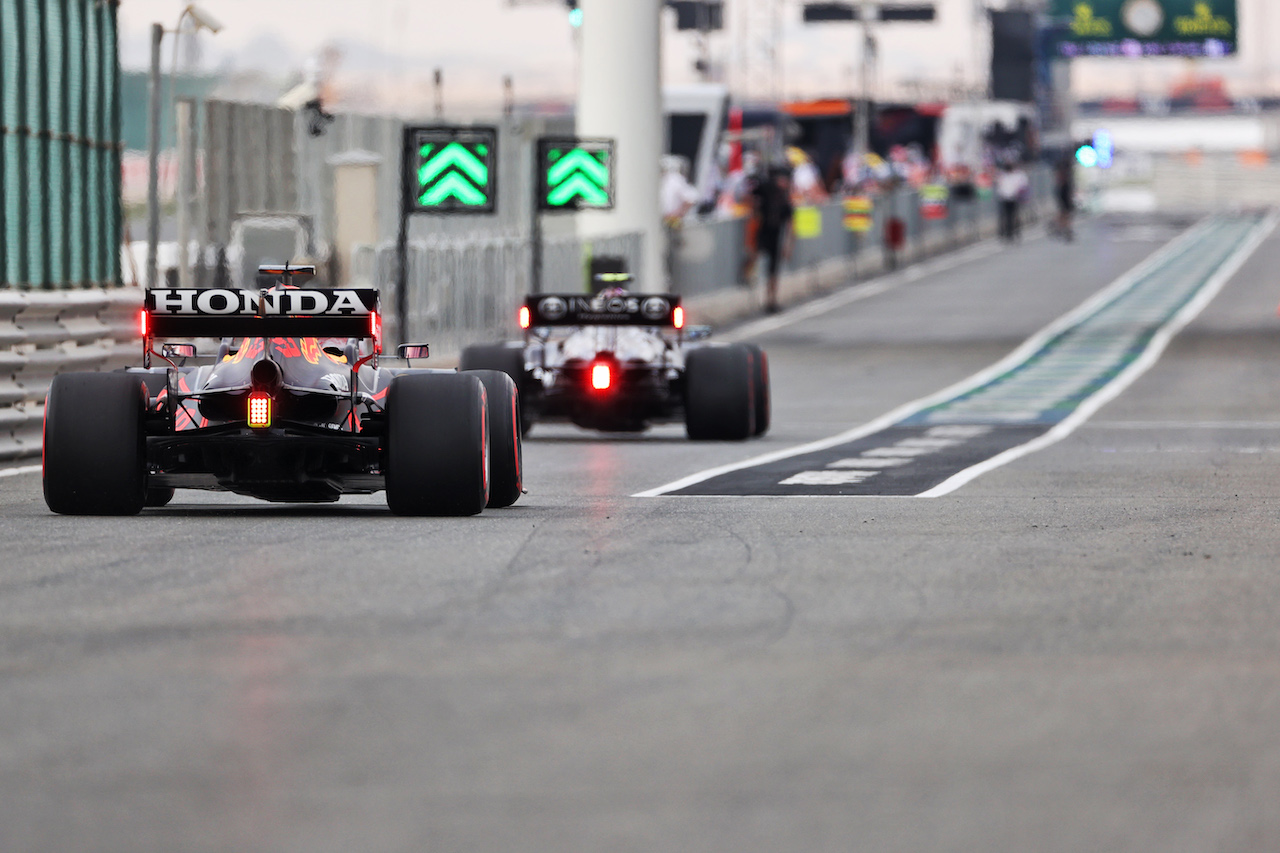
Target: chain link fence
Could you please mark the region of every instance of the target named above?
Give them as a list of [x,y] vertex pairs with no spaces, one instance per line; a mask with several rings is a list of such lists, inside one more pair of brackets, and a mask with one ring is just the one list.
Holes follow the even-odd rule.
[[0,0],[0,288],[55,289],[117,286],[119,282],[120,209],[119,76],[117,33],[117,3],[98,0]]

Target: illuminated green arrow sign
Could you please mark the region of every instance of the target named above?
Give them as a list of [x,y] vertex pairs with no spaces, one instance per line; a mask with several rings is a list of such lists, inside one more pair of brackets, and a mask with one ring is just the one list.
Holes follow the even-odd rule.
[[496,128],[434,126],[406,128],[406,213],[493,213],[496,205]]
[[554,211],[589,209],[610,209],[613,205],[613,181],[614,145],[612,140],[592,140],[572,138],[542,138],[538,142],[539,210]]

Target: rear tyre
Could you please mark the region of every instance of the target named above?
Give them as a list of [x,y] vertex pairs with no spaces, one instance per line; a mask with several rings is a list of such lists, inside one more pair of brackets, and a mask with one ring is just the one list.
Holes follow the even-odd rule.
[[516,386],[520,400],[521,430],[522,434],[527,434],[532,425],[532,417],[528,407],[524,349],[498,344],[467,346],[462,353],[459,367],[460,371],[489,370],[501,371],[511,377]]
[[144,507],[146,495],[146,462],[144,416],[146,398],[143,383],[136,375],[109,373],[73,373],[56,376],[51,383],[45,410],[43,456],[43,491],[47,506],[56,513],[76,515],[136,515]]
[[754,427],[753,436],[760,436],[767,432],[771,424],[771,399],[768,356],[760,345],[746,344],[752,355],[752,387],[755,405],[754,414]]
[[465,372],[479,379],[485,388],[487,398],[490,450],[490,482],[487,508],[507,507],[515,503],[522,493],[522,440],[519,415],[519,396],[515,382],[504,372],[493,370],[476,370]]
[[711,347],[692,350],[687,356],[685,398],[686,428],[689,438],[696,440],[744,440],[754,434],[756,405],[753,393],[752,359],[750,350],[742,344],[722,347]]
[[414,516],[462,516],[480,513],[488,501],[489,471],[486,393],[479,379],[467,374],[420,374],[397,376],[389,385],[386,404],[387,420],[384,466],[388,507],[394,514]]

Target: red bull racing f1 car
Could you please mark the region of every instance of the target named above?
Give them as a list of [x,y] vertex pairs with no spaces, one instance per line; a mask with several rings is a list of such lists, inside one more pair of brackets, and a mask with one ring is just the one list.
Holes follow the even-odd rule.
[[499,370],[514,378],[520,393],[522,426],[526,431],[537,421],[569,421],[580,427],[607,432],[639,432],[653,424],[683,422],[689,437],[696,440],[742,440],[766,433],[770,420],[770,394],[767,356],[759,346],[743,344],[715,345],[704,343],[708,328],[686,329],[680,296],[669,294],[635,294],[614,287],[596,294],[546,294],[529,296],[519,310],[519,325],[526,331],[523,342],[467,347],[461,357],[462,370]]
[[[462,372],[411,368],[407,359],[426,357],[425,345],[402,345],[398,366],[380,363],[381,333],[377,290],[302,288],[314,267],[263,266],[259,275],[272,285],[258,290],[200,289],[151,289],[140,316],[144,366],[115,373],[69,373],[54,378],[45,405],[43,484],[45,500],[54,512],[73,514],[136,514],[145,506],[166,505],[177,488],[221,490],[271,501],[330,502],[345,494],[370,494],[385,489],[389,509],[401,515],[468,515],[514,503],[522,493],[522,449],[517,388],[507,374],[483,370]],[[220,338],[217,355],[200,359],[191,343],[169,343],[156,351],[156,340]]]

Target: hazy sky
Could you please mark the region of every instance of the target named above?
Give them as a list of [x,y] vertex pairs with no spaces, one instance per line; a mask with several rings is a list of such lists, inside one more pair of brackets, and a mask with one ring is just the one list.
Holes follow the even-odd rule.
[[[280,68],[283,51],[296,63],[331,41],[355,41],[395,58],[380,73],[442,66],[451,89],[462,97],[496,96],[503,74],[513,74],[519,98],[573,97],[576,74],[572,36],[562,0],[511,7],[506,0],[201,0],[200,5],[221,19],[226,28],[215,38],[203,37],[211,62],[232,53],[240,67],[251,61],[266,68]],[[972,74],[976,56],[972,12],[975,0],[936,0],[940,18],[935,24],[898,24],[881,28],[882,81],[891,84],[909,76],[951,80]],[[782,65],[784,94],[809,96],[849,91],[858,54],[855,28],[847,25],[805,26],[800,22],[800,0],[784,0]],[[1280,58],[1270,46],[1280,44],[1280,4],[1273,0],[1238,0],[1243,44],[1240,58],[1201,64],[1202,69],[1228,74],[1237,90],[1250,89],[1266,75],[1280,83]],[[1082,89],[1156,88],[1159,78],[1186,69],[1183,60],[1078,62],[1074,77]],[[148,27],[155,20],[172,27],[188,0],[122,0],[119,9],[125,65],[138,68],[146,64]],[[692,38],[669,31],[664,46],[666,81],[675,83],[692,81]],[[727,0],[727,34],[713,38],[713,53],[733,66],[734,16],[746,0]]]

